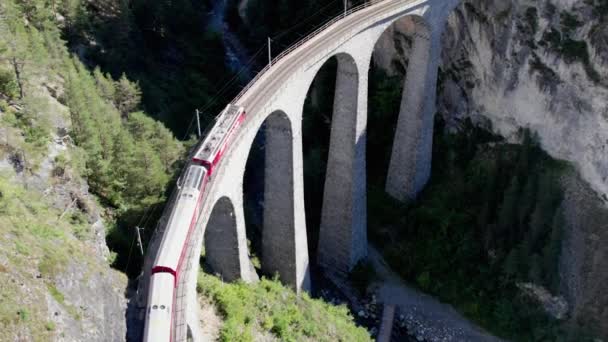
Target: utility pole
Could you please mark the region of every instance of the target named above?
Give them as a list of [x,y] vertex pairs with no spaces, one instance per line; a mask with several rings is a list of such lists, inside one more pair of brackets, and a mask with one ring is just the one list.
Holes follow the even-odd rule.
[[272,66],[272,62],[271,47],[271,43],[272,41],[270,37],[268,37],[268,52],[269,66]]
[[347,14],[348,4],[348,0],[344,0],[344,16],[348,15]]
[[136,226],[137,235],[138,243],[142,257],[144,255],[143,246],[140,233],[140,229],[142,229],[142,230],[144,229]]
[[198,109],[196,109],[196,116],[197,124],[198,134],[199,140],[201,137],[201,132],[200,117],[200,113]]

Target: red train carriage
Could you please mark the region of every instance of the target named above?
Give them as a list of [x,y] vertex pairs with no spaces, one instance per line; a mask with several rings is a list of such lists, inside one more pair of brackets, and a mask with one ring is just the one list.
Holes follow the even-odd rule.
[[220,162],[221,158],[237,129],[245,117],[244,108],[230,105],[218,116],[215,124],[205,138],[186,174],[185,181],[179,187],[179,191],[160,245],[158,254],[153,265],[148,297],[147,316],[144,333],[144,341],[153,341],[166,342],[172,340],[172,326],[175,302],[175,289],[186,250],[185,246],[193,230],[195,229],[204,198],[206,185],[215,166]]
[[244,108],[232,105],[228,105],[216,119],[216,123],[201,145],[200,149],[198,150],[193,159],[194,163],[205,166],[211,176],[215,167],[220,162],[221,158],[238,127],[245,118],[246,114]]

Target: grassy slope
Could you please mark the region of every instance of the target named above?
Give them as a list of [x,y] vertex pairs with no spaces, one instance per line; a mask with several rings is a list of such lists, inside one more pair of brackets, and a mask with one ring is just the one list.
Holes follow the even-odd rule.
[[225,321],[220,333],[220,341],[254,341],[260,334],[273,336],[282,341],[371,341],[370,337],[364,328],[356,327],[346,307],[330,305],[320,300],[312,299],[306,294],[298,296],[291,290],[283,286],[276,280],[263,279],[257,284],[249,285],[244,283],[226,284],[214,276],[202,274],[199,276],[198,291],[213,301],[218,308]]
[[71,260],[78,260],[92,272],[105,273],[109,271],[106,265],[100,264],[90,245],[84,242],[88,227],[87,223],[82,221],[77,212],[65,215],[59,221],[62,211],[52,207],[48,199],[38,192],[25,189],[22,185],[15,181],[15,176],[5,171],[0,174],[0,303],[0,330],[6,332],[0,340],[20,340],[47,341],[56,335],[55,324],[50,318],[48,303],[51,297],[65,309],[73,319],[79,320],[83,309],[70,305],[57,287],[54,279],[65,270],[67,263]]

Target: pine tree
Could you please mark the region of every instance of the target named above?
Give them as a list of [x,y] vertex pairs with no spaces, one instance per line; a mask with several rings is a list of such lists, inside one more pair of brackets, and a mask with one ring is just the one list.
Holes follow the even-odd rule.
[[114,82],[109,75],[104,75],[101,71],[99,67],[96,67],[93,73],[97,87],[98,91],[105,101],[113,102],[115,98],[116,90]]
[[536,284],[543,284],[543,277],[542,262],[541,258],[538,254],[534,254],[530,257],[529,262],[528,277],[529,281],[530,281]]
[[556,208],[561,198],[561,191],[556,183],[556,179],[553,174],[544,174],[541,176],[538,188],[537,202],[530,219],[530,228],[529,232],[531,239],[531,247],[534,251],[538,247],[542,239],[550,232],[552,219],[553,219]]
[[557,292],[559,285],[559,277],[558,266],[562,245],[563,230],[566,223],[562,210],[557,210],[553,218],[551,226],[551,233],[547,244],[543,250],[543,266],[545,278],[545,285],[552,290],[553,293]]
[[528,176],[519,201],[518,204],[517,216],[519,227],[526,227],[528,219],[534,207],[536,200],[537,187],[538,181],[538,177],[536,172],[531,172]]
[[119,111],[123,117],[127,117],[129,113],[135,111],[140,104],[141,100],[141,91],[138,85],[129,81],[124,73],[123,73],[120,79],[116,82],[115,87],[116,91],[115,92],[114,104]]
[[521,256],[519,248],[513,248],[509,253],[506,258],[503,264],[503,272],[509,280],[513,280],[517,278],[520,272]]
[[518,196],[520,189],[520,184],[517,176],[513,176],[509,186],[504,194],[502,203],[498,215],[498,228],[501,235],[505,237],[507,242],[512,242],[514,239],[514,235],[513,228],[516,221],[516,215]]

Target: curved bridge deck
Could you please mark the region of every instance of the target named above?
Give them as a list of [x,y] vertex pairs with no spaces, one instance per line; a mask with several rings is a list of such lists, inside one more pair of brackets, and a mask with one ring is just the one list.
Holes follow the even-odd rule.
[[[247,115],[208,183],[205,198],[195,233],[187,244],[187,262],[183,263],[178,282],[173,325],[174,341],[199,340],[196,284],[202,247],[205,242],[205,231],[218,201],[228,202],[231,209],[223,213],[232,219],[212,222],[229,222],[222,228],[236,245],[223,248],[235,269],[215,271],[236,274],[247,282],[254,279],[247,253],[243,208],[243,177],[247,157],[257,133],[265,122],[268,132],[266,157],[280,156],[286,158],[289,168],[281,160],[266,168],[266,185],[264,230],[273,230],[272,223],[282,226],[278,240],[287,241],[284,245],[268,239],[268,248],[288,257],[283,260],[267,260],[271,271],[275,271],[296,290],[306,290],[309,286],[303,190],[302,129],[302,112],[307,92],[317,72],[329,58],[338,57],[338,78],[334,108],[337,123],[332,128],[325,198],[344,198],[343,202],[323,206],[319,258],[336,271],[347,272],[367,253],[366,216],[365,140],[367,123],[367,81],[372,54],[377,41],[391,24],[403,17],[412,17],[415,25],[414,47],[406,81],[386,190],[399,200],[413,197],[424,185],[430,173],[430,158],[432,130],[441,35],[449,14],[460,0],[374,0],[352,9],[329,22],[279,55],[234,99],[233,104],[246,108]],[[140,288],[140,306],[145,306],[150,266],[155,257],[159,238],[154,238],[150,244]],[[162,236],[166,219],[175,199],[173,194],[158,227],[156,236]],[[269,191],[278,187],[287,189],[272,196]]]

